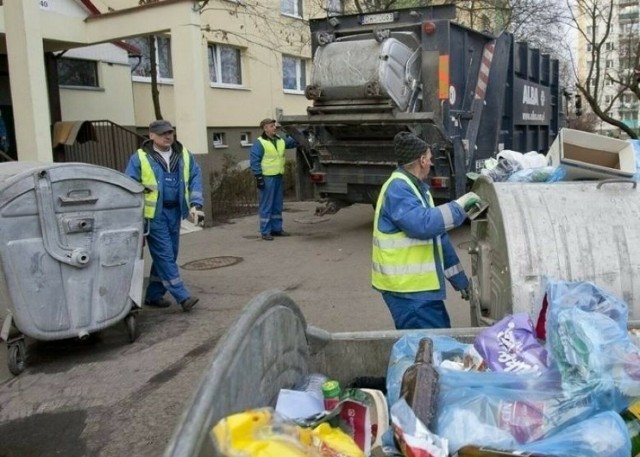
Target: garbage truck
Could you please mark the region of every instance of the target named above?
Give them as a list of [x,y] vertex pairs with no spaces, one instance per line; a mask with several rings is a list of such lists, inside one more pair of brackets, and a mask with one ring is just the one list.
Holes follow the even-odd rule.
[[412,131],[429,143],[433,153],[433,168],[429,181],[434,199],[441,201],[455,199],[466,191],[468,186],[467,172],[480,170],[487,158],[494,157],[501,150],[546,152],[564,123],[558,61],[505,33],[495,35],[474,30],[454,22],[456,11],[455,5],[443,5],[366,14],[335,16],[310,21],[313,71],[310,83],[305,89],[305,96],[313,102],[304,115],[280,114],[279,123],[299,144],[296,154],[296,186],[300,200],[318,199],[326,204],[317,210],[321,213],[332,213],[353,203],[375,203],[381,186],[396,166],[393,150],[393,137],[400,131]]

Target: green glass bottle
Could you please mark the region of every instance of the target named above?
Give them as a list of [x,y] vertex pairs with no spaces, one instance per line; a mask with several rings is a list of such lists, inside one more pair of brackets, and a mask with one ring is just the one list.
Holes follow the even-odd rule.
[[640,457],[640,400],[636,400],[626,409],[620,414],[627,426],[630,436],[632,449],[631,456],[634,457]]

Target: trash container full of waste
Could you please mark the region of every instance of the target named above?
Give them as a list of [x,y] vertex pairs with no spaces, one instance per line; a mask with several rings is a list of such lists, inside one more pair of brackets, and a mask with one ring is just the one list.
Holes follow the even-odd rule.
[[3,321],[0,338],[8,344],[8,362],[10,371],[17,375],[25,368],[26,353],[25,336],[40,340],[56,340],[77,337],[81,338],[124,320],[131,342],[137,337],[136,313],[141,304],[143,275],[142,251],[144,230],[143,207],[144,203],[143,186],[115,170],[83,163],[58,163],[12,162],[0,164],[0,317]]

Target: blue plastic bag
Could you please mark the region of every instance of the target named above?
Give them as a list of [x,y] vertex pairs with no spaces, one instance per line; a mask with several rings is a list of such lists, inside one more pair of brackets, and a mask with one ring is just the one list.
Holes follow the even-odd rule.
[[629,457],[631,453],[631,444],[626,425],[617,413],[609,411],[598,414],[590,418],[570,426],[556,434],[542,440],[519,447],[518,451],[534,452],[559,456],[590,457]]
[[[451,452],[466,444],[473,444],[506,449],[513,449],[523,444],[533,442],[554,434],[571,424],[579,422],[603,411],[624,409],[626,402],[622,396],[611,396],[609,391],[603,392],[596,389],[587,389],[566,394],[557,376],[552,371],[543,373],[538,377],[500,372],[470,373],[456,373],[457,380],[450,376],[442,376],[439,395],[437,420],[433,432],[449,440]],[[475,382],[465,382],[465,374]]]
[[640,181],[640,140],[636,139],[627,140],[632,144],[634,152],[636,168],[636,171],[633,179],[637,181]]
[[549,306],[546,319],[547,339],[547,347],[549,355],[555,363],[562,377],[565,391],[589,388],[603,392],[617,389],[629,397],[640,396],[640,350],[633,343],[627,331],[628,315],[628,307],[622,300],[589,282],[571,282],[548,280],[546,287]]

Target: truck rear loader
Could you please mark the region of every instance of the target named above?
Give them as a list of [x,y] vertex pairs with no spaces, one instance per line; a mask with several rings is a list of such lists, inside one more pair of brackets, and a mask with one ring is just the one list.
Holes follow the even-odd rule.
[[304,115],[283,115],[278,119],[286,131],[298,140],[296,185],[299,199],[321,199],[328,204],[319,212],[333,212],[353,203],[375,203],[381,186],[396,166],[393,150],[393,137],[400,131],[412,131],[431,144],[434,164],[430,179],[433,198],[446,201],[456,198],[468,190],[467,172],[479,171],[487,158],[494,157],[501,149],[546,152],[556,136],[563,121],[558,61],[521,42],[508,33],[497,35],[476,31],[454,22],[456,9],[453,4],[400,10],[371,14],[338,16],[310,20],[313,60],[313,76],[304,93],[313,102]]

